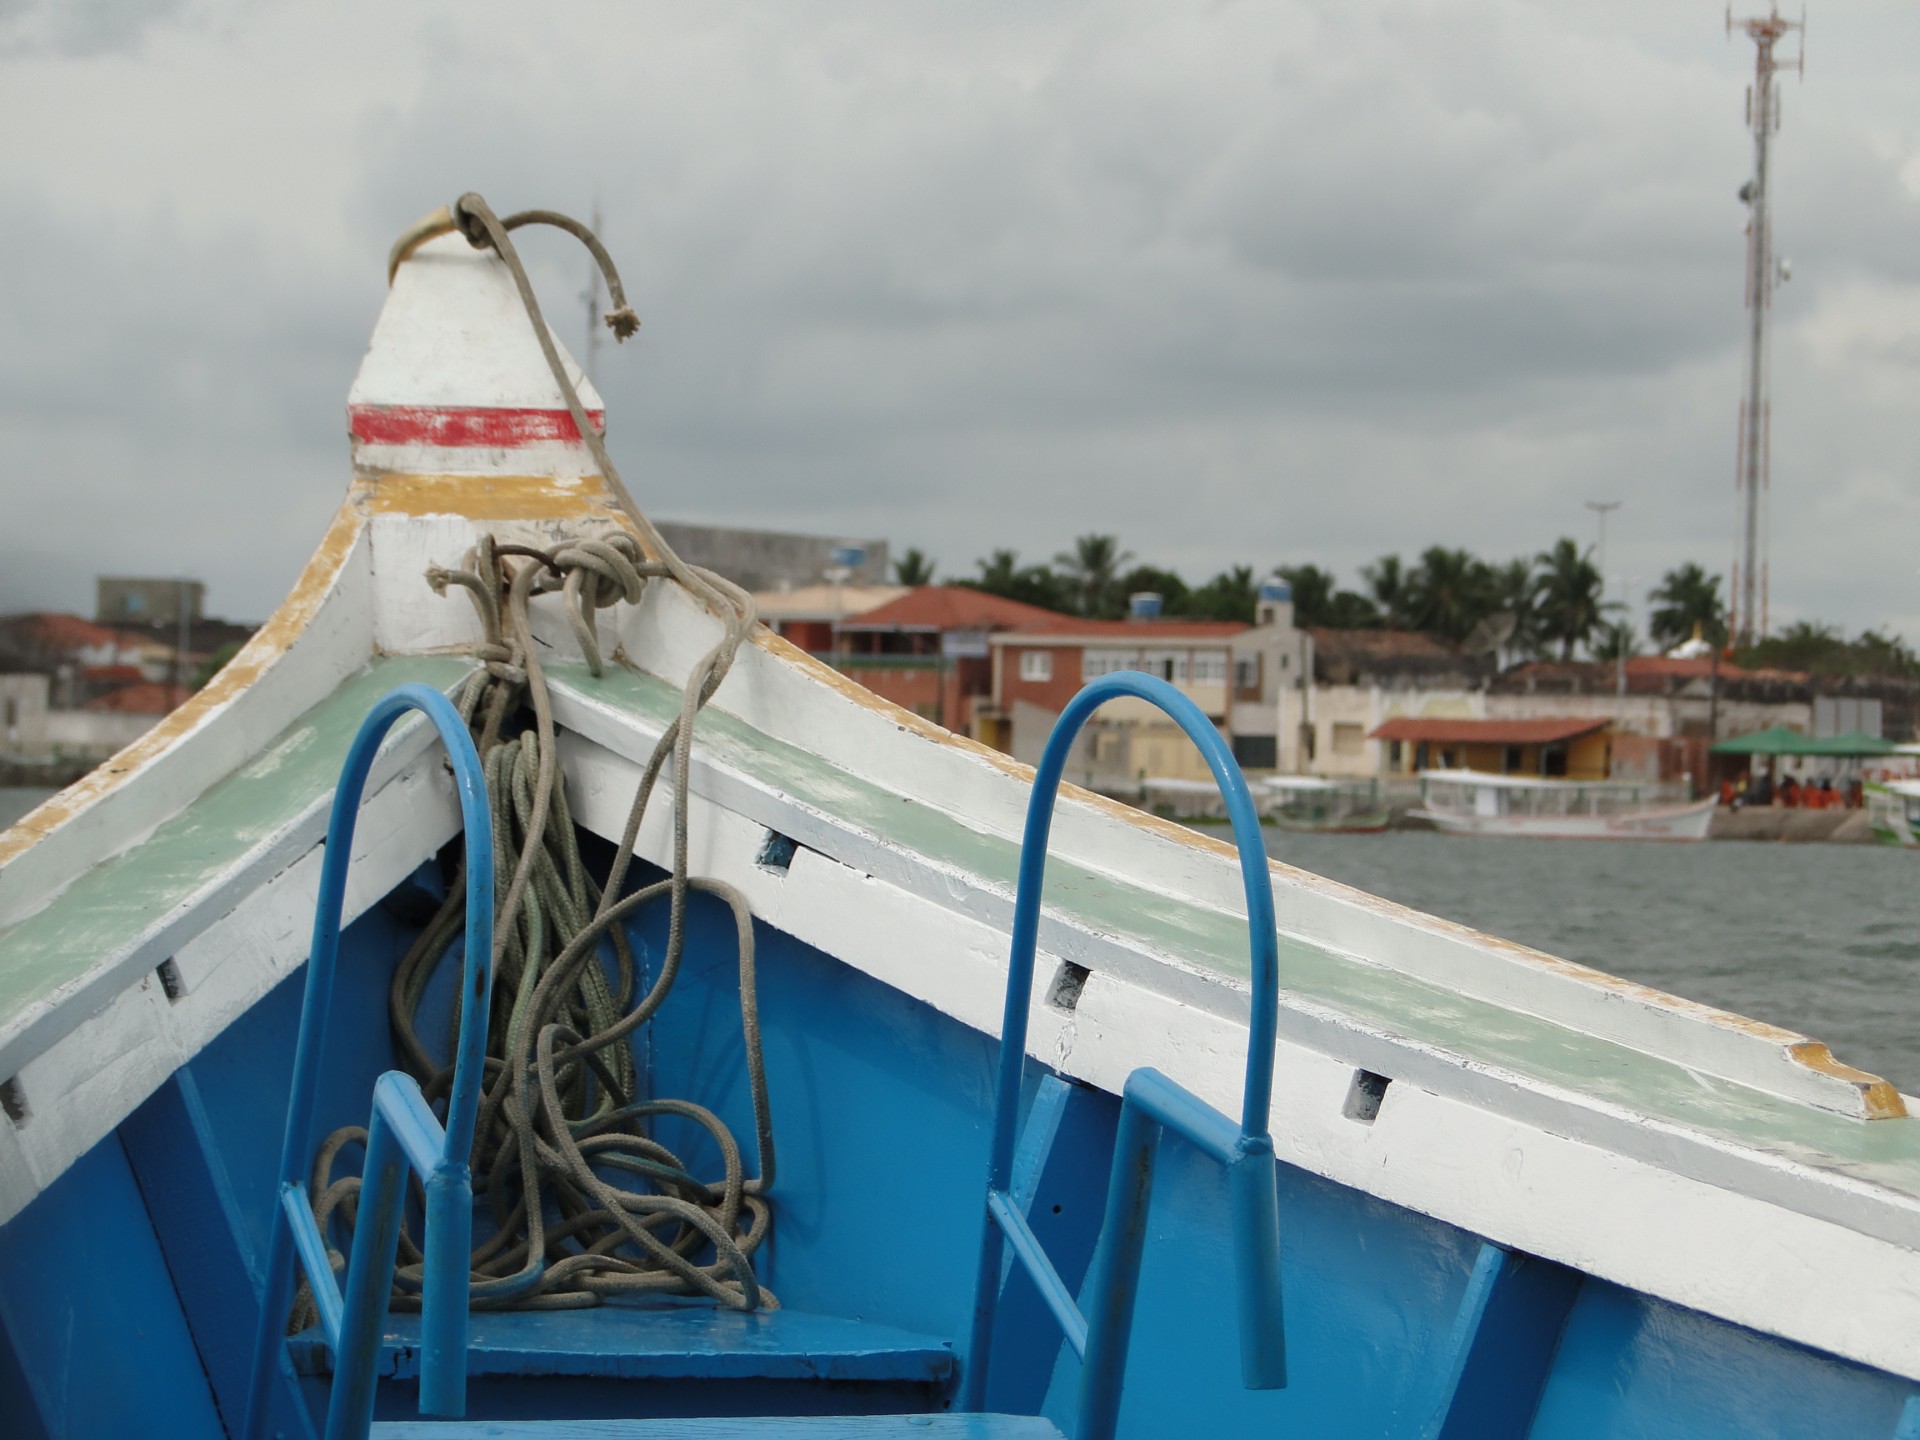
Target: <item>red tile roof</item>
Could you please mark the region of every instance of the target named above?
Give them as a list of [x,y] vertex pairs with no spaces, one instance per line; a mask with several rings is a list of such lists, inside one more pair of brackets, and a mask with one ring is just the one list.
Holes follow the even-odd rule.
[[84,667],[81,672],[81,679],[91,684],[122,683],[137,683],[145,678],[139,666],[127,664]]
[[1071,618],[1040,607],[962,586],[935,585],[919,587],[889,602],[851,617],[840,626],[843,631],[917,630],[922,631],[1003,630],[1035,624],[1073,623]]
[[1476,743],[1518,745],[1552,743],[1567,740],[1606,728],[1611,722],[1605,718],[1571,717],[1528,719],[1454,719],[1419,717],[1398,717],[1388,720],[1372,731],[1369,738],[1417,743],[1463,744]]
[[15,626],[49,648],[68,651],[103,645],[138,647],[150,643],[145,637],[88,621],[76,615],[50,612],[36,612],[12,618]]
[[1045,619],[1016,627],[1015,635],[1072,638],[1115,638],[1149,646],[1159,639],[1223,639],[1245,633],[1250,627],[1234,621],[1157,620],[1104,620],[1065,616],[1050,616]]
[[184,686],[171,683],[143,682],[115,690],[86,703],[82,708],[87,711],[154,715],[159,716],[169,713],[185,700],[190,692]]

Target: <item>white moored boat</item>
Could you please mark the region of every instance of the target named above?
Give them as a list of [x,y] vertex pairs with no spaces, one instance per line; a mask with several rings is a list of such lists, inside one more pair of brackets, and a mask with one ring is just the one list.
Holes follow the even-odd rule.
[[1863,789],[1868,821],[1875,838],[1882,843],[1920,849],[1920,779],[1907,778],[1865,782]]
[[1375,778],[1341,779],[1313,776],[1269,776],[1260,781],[1263,816],[1281,829],[1299,832],[1377,833],[1388,829],[1393,815],[1381,794],[1379,781]]
[[1694,841],[1705,839],[1716,801],[1690,801],[1678,787],[1617,781],[1577,781],[1498,775],[1449,768],[1421,773],[1422,806],[1415,814],[1451,834],[1537,838]]

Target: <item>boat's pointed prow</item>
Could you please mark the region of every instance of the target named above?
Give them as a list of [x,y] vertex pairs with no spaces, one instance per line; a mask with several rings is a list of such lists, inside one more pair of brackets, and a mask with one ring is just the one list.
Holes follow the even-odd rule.
[[[355,469],[360,475],[548,475],[580,478],[598,470],[542,353],[508,269],[499,257],[453,232],[421,243],[397,265],[390,292],[349,395],[348,409]],[[555,339],[564,366],[595,429],[605,431],[603,404],[586,376]]]

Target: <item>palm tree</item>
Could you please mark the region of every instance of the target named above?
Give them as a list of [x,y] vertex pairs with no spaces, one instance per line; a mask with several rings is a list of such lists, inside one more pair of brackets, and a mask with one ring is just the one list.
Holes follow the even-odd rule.
[[999,549],[992,552],[990,558],[975,560],[980,572],[979,579],[962,582],[973,588],[1004,597],[1012,595],[1019,584],[1020,570],[1017,552],[1011,549]]
[[1384,555],[1373,565],[1362,568],[1362,576],[1368,587],[1369,596],[1377,607],[1383,623],[1391,628],[1405,628],[1408,622],[1407,605],[1407,577],[1399,555]]
[[1434,546],[1423,552],[1417,567],[1406,577],[1405,612],[1412,628],[1438,633],[1457,643],[1466,638],[1478,622],[1496,608],[1493,571],[1486,564],[1463,549]]
[[933,584],[935,571],[935,561],[926,555],[917,547],[910,547],[893,565],[896,583],[904,586],[919,587]]
[[1383,627],[1383,618],[1374,601],[1366,595],[1349,590],[1340,590],[1333,596],[1322,624],[1328,628],[1339,629],[1374,629]]
[[1121,566],[1133,558],[1132,552],[1122,551],[1116,536],[1091,533],[1077,538],[1073,550],[1056,555],[1054,563],[1062,572],[1081,615],[1093,617],[1117,615],[1123,610],[1124,598],[1118,596],[1115,582]]
[[1242,565],[1221,573],[1188,595],[1185,612],[1200,618],[1234,621],[1251,626],[1255,620],[1257,591],[1251,567]]
[[1533,561],[1525,557],[1518,557],[1502,565],[1492,567],[1492,593],[1497,611],[1513,615],[1514,625],[1504,648],[1511,654],[1529,656],[1536,654],[1540,645],[1539,620],[1536,608],[1536,575]]
[[1328,626],[1330,622],[1336,587],[1335,577],[1329,572],[1311,563],[1277,567],[1274,573],[1287,582],[1291,590],[1295,625],[1299,627]]
[[1648,594],[1654,606],[1649,618],[1650,637],[1659,648],[1667,649],[1686,641],[1698,630],[1702,637],[1717,647],[1726,642],[1726,620],[1724,604],[1719,592],[1720,576],[1709,576],[1697,563],[1689,562],[1666,573],[1660,586]]
[[1611,662],[1629,659],[1640,653],[1639,637],[1630,621],[1622,619],[1603,623],[1598,627],[1597,636],[1591,646],[1592,657],[1597,661]]
[[1550,551],[1540,553],[1536,562],[1541,568],[1534,597],[1541,639],[1560,642],[1562,662],[1571,660],[1575,646],[1586,642],[1602,622],[1602,577],[1590,558],[1590,552],[1582,552],[1571,538],[1562,537]]

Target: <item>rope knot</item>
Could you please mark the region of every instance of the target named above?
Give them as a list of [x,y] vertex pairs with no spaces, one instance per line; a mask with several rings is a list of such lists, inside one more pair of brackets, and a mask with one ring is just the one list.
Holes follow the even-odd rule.
[[604,318],[605,323],[619,341],[623,341],[631,337],[637,330],[641,323],[638,316],[630,307],[623,306],[608,313]]

